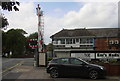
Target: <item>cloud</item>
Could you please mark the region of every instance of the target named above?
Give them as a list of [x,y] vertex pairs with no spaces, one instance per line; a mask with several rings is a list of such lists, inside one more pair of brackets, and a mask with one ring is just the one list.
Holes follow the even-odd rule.
[[19,8],[20,11],[16,12],[14,11],[6,13],[5,15],[7,18],[9,22],[9,26],[8,29],[14,28],[16,28],[14,29],[19,28],[23,29],[28,32],[26,33],[30,33],[29,34],[33,32],[37,31],[37,16],[35,12],[34,11],[34,4],[32,3],[21,3],[20,7]]
[[46,43],[50,43],[51,42],[50,37],[52,35],[56,33],[61,30],[62,26],[63,27],[61,19],[56,18],[54,17],[46,16],[44,20],[44,24],[45,22],[44,27],[44,35],[45,41]]
[[116,3],[85,3],[83,7],[77,12],[78,11],[70,11],[66,14],[64,14],[64,17],[60,18],[50,17],[46,17],[45,20],[45,36],[47,40],[46,41],[47,43],[49,39],[50,42],[50,38],[49,37],[59,31],[64,28],[71,28],[69,29],[73,28],[71,29],[76,28],[85,28],[83,27],[90,28],[100,28],[104,27],[102,28],[109,27],[107,28],[113,27],[117,27],[118,25],[118,8]]
[[[85,28],[96,27],[117,27],[118,25],[118,13],[117,8],[118,10],[117,3],[97,3],[93,2],[95,3],[85,3],[79,11],[72,11],[74,10],[67,12],[69,13],[64,14],[64,16],[60,17],[56,17],[45,15],[44,18],[44,36],[45,42],[47,45],[50,41],[51,43],[50,36],[56,33],[64,28],[64,29],[69,28],[82,28],[87,27]],[[20,10],[19,12],[13,12],[7,13],[4,15],[8,18],[10,26],[8,27],[9,29],[14,28],[21,28],[25,30],[29,34],[37,31],[38,30],[37,21],[37,16],[35,10],[34,4],[33,2],[27,3],[21,3]],[[55,12],[61,11],[60,8],[56,8]]]
[[118,18],[117,14],[118,16],[117,8],[118,10],[117,5],[118,4],[108,3],[88,3],[84,5],[83,8],[81,8],[78,12],[74,11],[71,11],[66,14],[63,19],[64,24],[63,22],[63,24],[66,26],[70,26],[74,27],[72,26],[77,27],[75,26],[80,27],[115,27],[119,26],[117,24]]

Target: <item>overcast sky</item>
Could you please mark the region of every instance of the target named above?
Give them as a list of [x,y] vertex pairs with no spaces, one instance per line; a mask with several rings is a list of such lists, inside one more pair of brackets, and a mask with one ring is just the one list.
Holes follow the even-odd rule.
[[[118,3],[116,2],[89,2],[91,1],[87,2],[35,2],[26,0],[28,1],[19,0],[21,3],[19,9],[21,10],[18,12],[13,12],[15,11],[9,12],[5,11],[4,13],[9,22],[8,30],[12,28],[20,28],[24,30],[28,33],[28,35],[37,31],[38,29],[37,22],[38,18],[37,20],[36,10],[37,4],[40,4],[41,7],[44,12],[44,40],[46,44],[51,43],[50,36],[56,33],[64,28],[64,29],[68,29],[87,28],[111,28],[118,27]],[[77,0],[72,0],[75,1]]]

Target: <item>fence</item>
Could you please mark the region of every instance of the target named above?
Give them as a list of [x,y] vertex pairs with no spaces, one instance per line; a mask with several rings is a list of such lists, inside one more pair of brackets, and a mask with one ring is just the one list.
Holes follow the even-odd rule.
[[119,64],[115,63],[111,64],[109,63],[105,63],[103,66],[105,67],[107,71],[107,75],[114,76],[120,76],[120,62]]

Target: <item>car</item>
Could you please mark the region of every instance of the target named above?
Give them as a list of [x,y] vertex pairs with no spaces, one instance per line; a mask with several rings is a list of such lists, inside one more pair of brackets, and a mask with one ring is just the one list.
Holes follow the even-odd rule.
[[49,73],[52,78],[57,78],[63,76],[67,76],[65,75],[70,76],[78,76],[87,77],[93,79],[101,78],[105,77],[106,73],[106,69],[102,66],[94,64],[91,64],[79,58],[70,57],[67,57],[63,58],[55,58],[51,60],[47,66],[46,70],[48,74]]

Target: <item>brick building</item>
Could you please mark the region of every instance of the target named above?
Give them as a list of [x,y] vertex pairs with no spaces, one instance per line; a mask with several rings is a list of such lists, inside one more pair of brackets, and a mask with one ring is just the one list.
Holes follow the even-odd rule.
[[112,50],[117,51],[115,50],[120,50],[120,43],[119,45],[120,41],[120,38],[113,37],[115,38],[97,38],[95,41],[96,45],[95,43],[95,50],[108,50],[108,51]]
[[101,28],[99,29],[88,29],[88,31],[95,35],[95,43],[94,41],[95,45],[95,50],[96,50],[100,51],[98,50],[107,51],[105,50],[109,51],[112,50],[117,51],[115,50],[120,50],[120,38],[119,34],[120,30],[117,29],[119,28]]
[[[53,45],[53,55],[57,57],[77,57],[90,59],[103,58],[114,58],[115,55],[115,58],[120,58],[120,54],[118,53],[120,50],[120,41],[119,32],[120,32],[119,28],[97,28],[95,29],[64,29],[57,33],[51,36]],[[113,57],[108,57],[111,56],[111,53]]]

